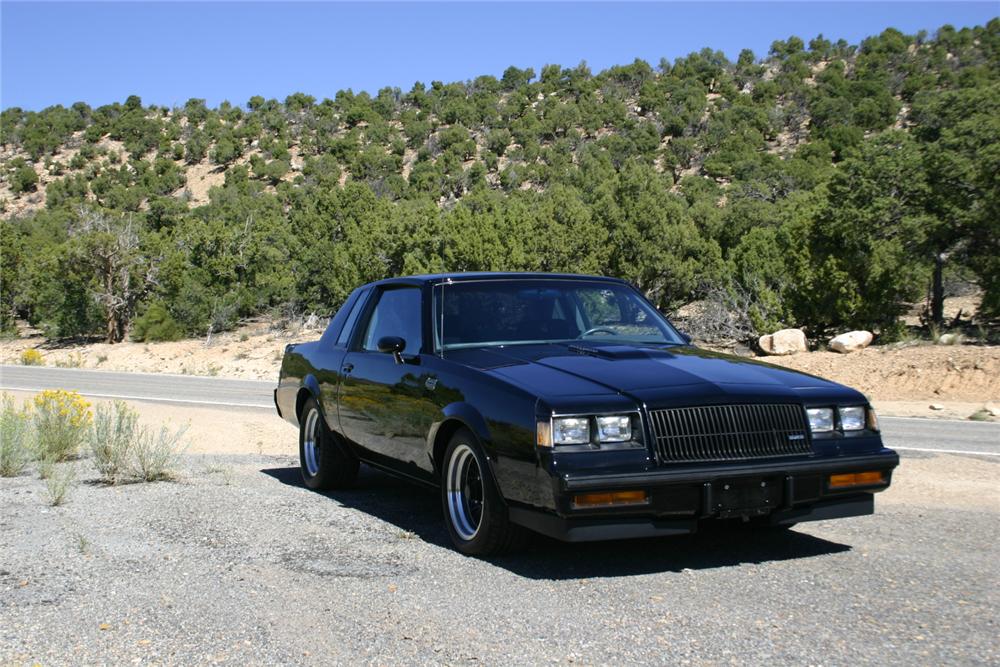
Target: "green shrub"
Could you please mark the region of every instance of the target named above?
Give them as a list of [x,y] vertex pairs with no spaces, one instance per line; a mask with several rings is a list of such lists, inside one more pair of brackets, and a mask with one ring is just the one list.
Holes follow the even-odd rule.
[[137,439],[142,433],[138,423],[138,413],[121,400],[108,404],[99,405],[95,408],[93,424],[88,434],[89,449],[94,457],[94,461],[103,481],[109,484],[118,484],[128,475],[131,457]]
[[980,408],[975,412],[968,417],[969,420],[976,421],[990,421],[992,416],[991,412],[985,408]]
[[145,428],[141,429],[133,444],[129,464],[129,474],[138,481],[148,482],[172,480],[176,478],[175,465],[183,449],[182,438],[188,427],[184,426],[173,432],[164,427],[155,433]]
[[15,406],[13,398],[9,394],[4,394],[0,406],[0,477],[10,477],[18,475],[22,472],[32,457],[31,444],[31,416],[26,406],[19,409]]
[[10,186],[12,191],[16,194],[31,192],[36,189],[39,179],[35,169],[20,160],[20,164],[13,166],[10,177]]
[[157,302],[150,305],[146,312],[135,320],[131,334],[132,338],[137,341],[142,342],[175,341],[184,337],[184,329],[173,317],[162,303]]

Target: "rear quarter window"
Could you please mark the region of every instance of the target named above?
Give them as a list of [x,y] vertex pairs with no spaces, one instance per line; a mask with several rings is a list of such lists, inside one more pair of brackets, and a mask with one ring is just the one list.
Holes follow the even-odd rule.
[[[336,344],[337,347],[345,347],[348,343],[359,316],[363,309],[366,299],[360,294],[351,306],[347,314],[343,325],[337,337]],[[348,309],[346,303],[342,310]]]

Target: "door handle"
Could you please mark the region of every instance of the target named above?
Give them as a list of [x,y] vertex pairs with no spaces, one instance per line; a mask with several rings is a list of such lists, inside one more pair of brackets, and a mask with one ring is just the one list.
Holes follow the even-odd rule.
[[354,365],[350,363],[347,363],[342,366],[342,372],[345,374],[349,374],[353,371]]

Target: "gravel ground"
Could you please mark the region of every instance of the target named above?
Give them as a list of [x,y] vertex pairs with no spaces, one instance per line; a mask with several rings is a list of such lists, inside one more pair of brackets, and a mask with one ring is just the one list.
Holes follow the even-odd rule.
[[[82,473],[65,506],[48,506],[44,483],[31,474],[0,480],[0,664],[275,664],[386,663],[787,664],[998,664],[1000,502],[989,492],[978,502],[921,501],[917,493],[881,495],[875,516],[803,525],[786,534],[763,535],[740,530],[669,539],[571,545],[536,538],[524,553],[487,562],[462,557],[448,547],[436,494],[365,468],[357,490],[320,495],[300,487],[295,459],[287,456],[231,455],[186,458],[180,481],[104,488]],[[946,469],[949,479],[962,476],[965,465],[981,484],[1000,479],[1000,460],[921,455],[904,459],[907,486]]]

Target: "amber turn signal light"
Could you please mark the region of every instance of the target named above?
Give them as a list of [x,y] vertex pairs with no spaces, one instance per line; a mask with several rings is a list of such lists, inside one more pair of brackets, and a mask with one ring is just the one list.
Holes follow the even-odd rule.
[[602,507],[625,505],[634,505],[648,503],[648,497],[646,492],[641,490],[633,490],[631,491],[623,491],[581,494],[573,496],[573,505],[577,508]]
[[879,471],[863,472],[831,475],[829,479],[829,486],[831,489],[870,485],[883,483],[884,480],[883,473]]
[[536,444],[540,447],[551,448],[553,444],[551,434],[551,423],[548,421],[537,421]]

